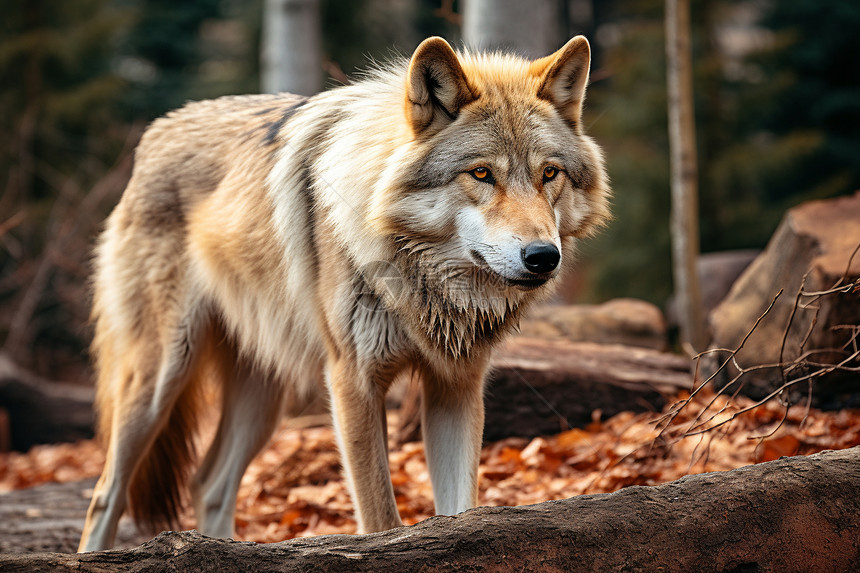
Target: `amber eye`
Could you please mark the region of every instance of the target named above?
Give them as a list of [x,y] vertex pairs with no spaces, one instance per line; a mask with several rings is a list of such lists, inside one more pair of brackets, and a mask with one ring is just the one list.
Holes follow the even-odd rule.
[[558,173],[558,169],[552,166],[546,166],[543,172],[543,182],[547,182],[555,178]]
[[494,181],[491,173],[489,169],[485,167],[478,167],[468,172],[475,178],[480,181],[491,183]]

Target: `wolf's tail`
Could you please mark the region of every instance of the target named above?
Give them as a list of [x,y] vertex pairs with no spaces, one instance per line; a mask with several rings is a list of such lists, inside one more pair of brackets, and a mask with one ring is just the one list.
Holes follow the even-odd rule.
[[[181,514],[188,501],[188,485],[192,466],[196,458],[195,438],[198,427],[199,412],[205,401],[199,367],[195,369],[184,382],[184,387],[175,402],[169,416],[137,463],[129,482],[127,509],[141,530],[157,532],[177,528]],[[116,348],[115,340],[102,330],[103,324],[97,323],[92,349],[99,374],[95,406],[98,417],[98,437],[106,447],[111,447],[111,433],[116,421],[129,431],[128,420],[114,420],[118,416],[129,415],[129,403],[141,407],[152,399],[152,389],[133,382],[133,366],[128,361],[132,352],[121,352],[126,348]],[[135,428],[139,431],[147,431],[142,428]]]
[[191,469],[196,458],[195,438],[198,427],[198,406],[200,402],[199,385],[192,379],[178,398],[166,423],[137,467],[132,477],[129,488],[129,512],[140,529],[155,532],[179,529],[179,520],[184,508],[188,506],[188,485],[191,475]]

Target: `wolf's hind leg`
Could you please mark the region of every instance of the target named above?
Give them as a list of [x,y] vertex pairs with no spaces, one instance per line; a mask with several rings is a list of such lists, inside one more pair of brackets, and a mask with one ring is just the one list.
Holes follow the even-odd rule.
[[267,379],[247,368],[225,360],[221,362],[217,376],[221,378],[223,390],[223,410],[215,437],[193,482],[192,495],[199,530],[209,536],[226,538],[234,536],[234,522],[237,494],[241,480],[250,462],[265,445],[276,427],[281,415],[284,386],[280,381]]
[[[91,551],[107,549],[113,545],[119,519],[127,507],[129,490],[136,473],[152,450],[153,445],[169,419],[190,378],[190,364],[194,341],[189,338],[188,329],[182,329],[175,343],[163,348],[155,346],[144,348],[144,344],[121,359],[121,366],[116,366],[107,376],[120,377],[109,382],[114,385],[110,405],[110,420],[110,438],[103,472],[94,490],[78,551]],[[181,464],[181,460],[167,460],[168,463]],[[156,509],[155,513],[165,513]]]

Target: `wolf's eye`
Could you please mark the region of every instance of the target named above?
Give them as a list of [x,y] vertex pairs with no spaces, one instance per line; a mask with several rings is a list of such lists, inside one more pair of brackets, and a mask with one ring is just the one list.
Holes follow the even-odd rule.
[[558,169],[552,166],[546,166],[543,172],[543,182],[545,183],[552,180],[556,177],[558,173]]
[[478,167],[468,172],[477,180],[489,183],[493,183],[494,179],[489,169],[485,167]]

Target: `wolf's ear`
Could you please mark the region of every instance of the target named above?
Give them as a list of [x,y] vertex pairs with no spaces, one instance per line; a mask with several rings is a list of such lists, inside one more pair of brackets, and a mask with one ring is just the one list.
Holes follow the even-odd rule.
[[478,97],[477,92],[470,84],[453,49],[445,40],[439,37],[432,37],[423,41],[414,52],[409,65],[407,77],[407,89],[406,114],[416,135],[429,130],[434,133],[455,119],[460,109]]
[[555,53],[531,63],[531,72],[542,78],[537,97],[550,101],[560,110],[567,121],[579,132],[583,101],[588,81],[591,55],[589,43],[584,36],[576,36]]

